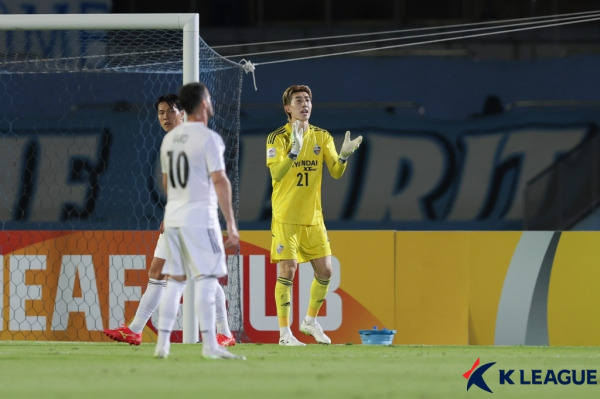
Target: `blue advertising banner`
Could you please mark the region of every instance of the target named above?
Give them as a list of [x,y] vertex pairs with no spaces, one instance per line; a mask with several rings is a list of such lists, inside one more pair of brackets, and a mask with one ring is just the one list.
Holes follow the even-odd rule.
[[[337,181],[326,176],[323,183],[323,208],[329,228],[370,229],[519,229],[523,219],[523,190],[527,181],[581,142],[596,129],[598,114],[559,112],[512,112],[493,117],[459,122],[440,122],[422,119],[382,117],[373,126],[366,128],[351,118],[344,118],[344,128],[364,136],[362,147],[351,157],[345,177]],[[4,126],[0,138],[1,189],[0,214],[5,229],[67,228],[124,229],[142,229],[159,227],[165,198],[160,185],[160,169],[158,151],[163,134],[151,109],[141,112],[115,112],[101,118],[95,117],[93,111],[77,111],[67,120],[37,126],[33,117],[10,126],[10,135]],[[241,228],[268,229],[270,221],[270,177],[265,162],[265,142],[270,126],[252,127],[242,125],[240,148],[240,190],[239,215]],[[333,134],[337,147],[341,145],[343,131],[338,120],[323,120]],[[140,129],[139,119],[146,121],[147,129]]]

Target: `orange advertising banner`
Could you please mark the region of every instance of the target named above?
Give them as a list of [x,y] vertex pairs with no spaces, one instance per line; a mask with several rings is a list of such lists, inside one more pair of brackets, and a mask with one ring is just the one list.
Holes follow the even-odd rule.
[[[145,231],[2,231],[0,235],[0,307],[2,311],[1,339],[28,340],[66,340],[103,341],[108,339],[101,333],[104,328],[113,328],[132,319],[147,283],[147,271],[151,262],[158,233]],[[393,232],[369,232],[368,243],[361,234],[348,232],[330,232],[333,250],[338,252],[332,258],[334,272],[328,296],[318,319],[335,343],[360,343],[359,329],[369,329],[374,326],[392,328],[394,323],[394,285]],[[240,262],[242,309],[246,339],[252,342],[277,342],[279,332],[274,300],[274,290],[277,268],[269,259],[270,233],[263,231],[247,231],[241,233]],[[292,328],[299,339],[309,343],[312,339],[299,333],[298,326],[306,311],[310,286],[313,277],[310,263],[301,264],[294,282]],[[156,340],[156,314],[149,322],[144,334],[144,343]],[[172,337],[175,342],[181,341],[181,331],[176,331]]]
[[147,284],[147,272],[152,256],[158,233],[141,231],[0,231],[1,267],[0,280],[2,319],[1,339],[34,340],[76,340],[93,341],[106,340],[101,331],[109,324],[109,319],[119,319],[120,324],[135,314],[137,303],[129,299],[141,297],[141,289]]
[[[330,231],[333,273],[327,297],[318,319],[334,344],[361,343],[359,330],[373,328],[397,330],[393,344],[500,345],[600,345],[600,319],[592,316],[600,305],[600,295],[595,283],[600,279],[600,232],[406,232],[384,231]],[[0,231],[0,340],[19,340],[107,341],[101,330],[114,327],[132,320],[148,281],[148,271],[159,232],[137,231]],[[270,231],[242,231],[238,259],[239,287],[234,287],[226,278],[223,282],[227,296],[234,290],[240,293],[245,342],[276,343],[279,333],[274,297],[277,267],[270,259]],[[313,273],[310,263],[302,263],[294,279],[291,317],[293,333],[304,342],[315,342],[299,332],[298,326],[306,312]],[[144,332],[143,342],[154,342],[156,338],[155,324],[160,315],[156,311]],[[178,319],[172,338],[173,342],[182,342],[181,323]]]

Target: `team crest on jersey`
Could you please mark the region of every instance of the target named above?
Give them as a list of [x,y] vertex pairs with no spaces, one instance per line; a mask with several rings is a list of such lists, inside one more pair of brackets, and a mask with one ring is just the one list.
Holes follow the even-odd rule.
[[278,254],[281,254],[283,250],[283,248],[284,248],[282,244],[279,244],[276,250]]
[[272,147],[267,149],[267,158],[270,159],[275,157],[276,155],[276,148],[274,147]]
[[313,149],[313,152],[316,154],[314,155],[319,155],[321,151],[321,147],[317,144],[316,144]]

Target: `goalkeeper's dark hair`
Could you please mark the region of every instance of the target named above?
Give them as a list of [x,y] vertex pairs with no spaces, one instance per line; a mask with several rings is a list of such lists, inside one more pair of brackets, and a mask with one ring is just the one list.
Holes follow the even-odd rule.
[[304,92],[308,93],[310,99],[312,100],[312,91],[308,86],[304,85],[292,85],[285,90],[282,97],[283,104],[285,113],[289,122],[291,119],[291,114],[286,111],[285,110],[285,106],[291,104],[291,101],[294,94],[300,92]]
[[197,82],[189,83],[181,87],[179,91],[179,99],[185,111],[190,116],[196,108],[203,100],[208,98],[209,92],[207,87],[203,83]]
[[180,111],[184,110],[176,94],[167,94],[159,97],[154,104],[156,111],[158,111],[158,107],[160,103],[165,103],[170,106],[169,107],[173,108],[173,107]]

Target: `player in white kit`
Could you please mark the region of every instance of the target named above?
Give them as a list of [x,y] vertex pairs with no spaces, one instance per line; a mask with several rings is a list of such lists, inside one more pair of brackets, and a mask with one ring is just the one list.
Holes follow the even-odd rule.
[[[236,247],[240,242],[232,205],[231,184],[226,174],[224,156],[225,146],[220,135],[206,126],[213,114],[210,92],[203,83],[190,83],[181,87],[179,99],[187,115],[187,121],[174,129],[163,139],[160,154],[163,182],[167,197],[164,220],[164,232],[168,245],[168,258],[162,273],[168,276],[165,291],[160,307],[158,327],[159,333],[154,357],[167,358],[170,350],[170,337],[180,300],[187,282],[186,275],[195,287],[195,310],[198,317],[203,346],[202,357],[213,359],[243,359],[218,345],[215,328],[216,308],[215,296],[219,286],[218,278],[225,276],[227,272],[225,248]],[[219,207],[226,223],[227,239],[223,242],[218,215]]]
[[[162,272],[167,255],[167,244],[161,223],[161,233],[156,244],[154,255],[148,273],[149,279],[147,287],[141,299],[134,318],[129,325],[123,325],[114,329],[104,329],[104,333],[115,341],[128,343],[132,345],[140,345],[142,341],[142,332],[148,321],[158,307],[165,289],[166,277]],[[157,114],[157,118],[164,131],[168,133],[184,121],[184,110],[175,94],[166,94],[159,97],[154,104]],[[217,292],[217,340],[221,346],[234,346],[236,341],[229,328],[226,309],[224,292],[221,287]]]

